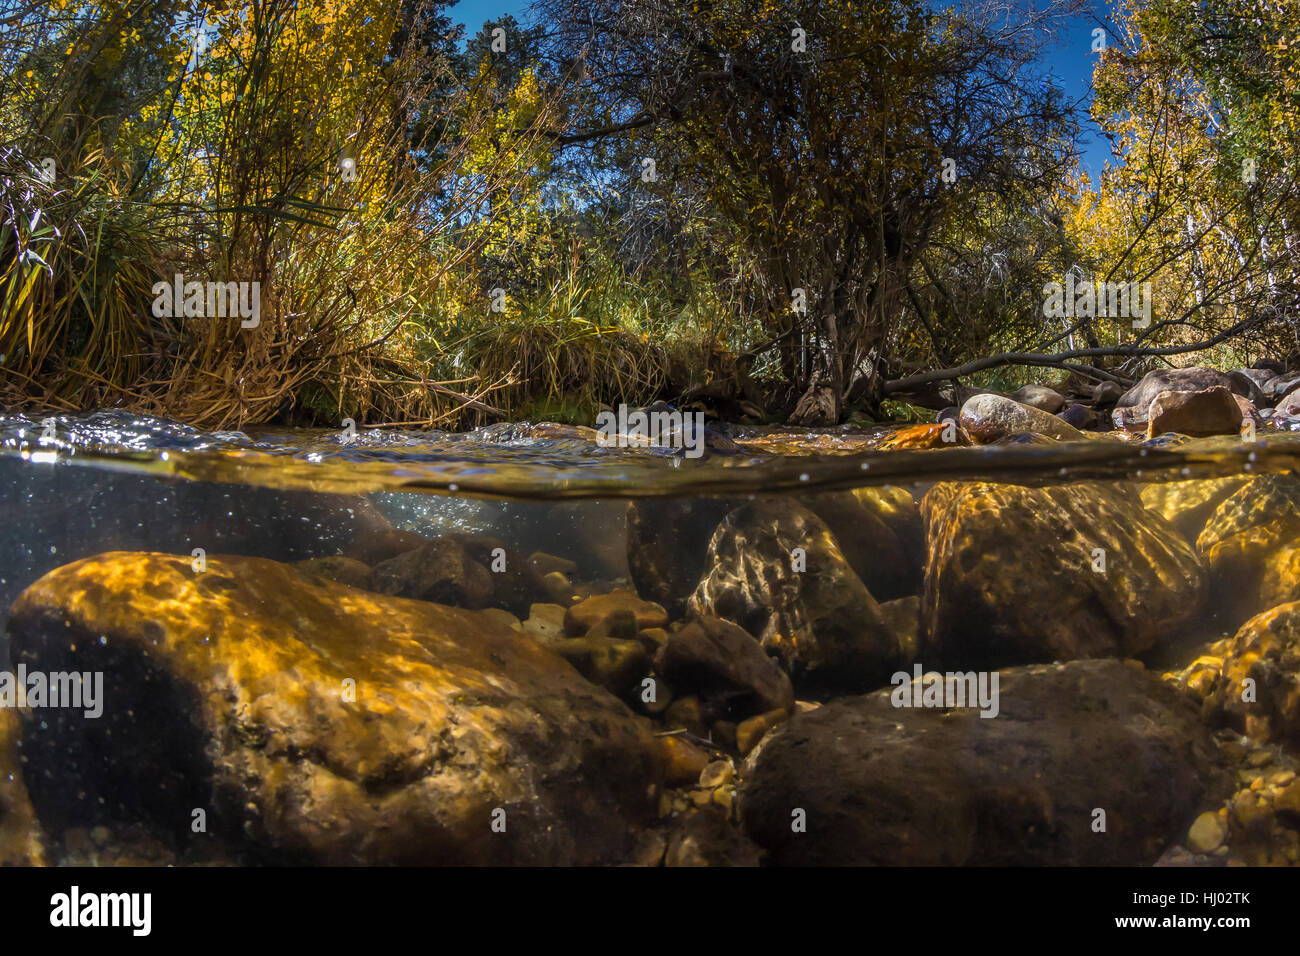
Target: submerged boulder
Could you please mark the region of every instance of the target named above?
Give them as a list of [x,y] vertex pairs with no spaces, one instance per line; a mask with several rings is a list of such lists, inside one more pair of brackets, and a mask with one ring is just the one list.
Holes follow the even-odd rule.
[[610,616],[631,613],[637,629],[660,628],[667,624],[668,616],[664,608],[653,602],[643,600],[633,591],[626,589],[616,589],[610,592],[591,596],[568,608],[564,620],[564,631],[571,636],[582,636]]
[[655,670],[676,693],[696,696],[713,718],[738,721],[756,714],[782,708],[793,710],[794,696],[790,680],[778,664],[765,653],[754,637],[735,624],[713,617],[703,617],[691,621],[670,635],[656,653]]
[[627,698],[637,690],[639,683],[650,671],[650,656],[640,641],[603,636],[586,635],[581,637],[569,638],[549,645],[551,649],[575,667],[584,677],[621,698]]
[[740,625],[780,661],[797,685],[850,689],[878,686],[896,666],[901,652],[898,639],[883,623],[876,600],[858,578],[827,525],[811,511],[785,498],[756,502],[732,512],[716,531],[710,546],[713,564],[688,602],[693,614],[716,616]]
[[1143,505],[1173,525],[1186,540],[1194,543],[1221,502],[1251,480],[1243,477],[1219,478],[1152,483],[1142,487],[1140,494]]
[[889,491],[899,493],[906,502],[880,489],[871,488],[854,491],[829,492],[803,498],[800,503],[819,516],[832,531],[837,544],[857,576],[877,600],[887,600],[918,593],[921,581],[921,562],[918,546],[920,538],[920,517],[914,501],[905,489],[893,488]]
[[669,867],[753,867],[761,864],[761,851],[737,828],[731,824],[724,809],[716,804],[687,812],[674,822],[670,832],[663,864]]
[[490,571],[474,559],[464,544],[449,537],[429,541],[418,548],[376,565],[372,573],[372,587],[379,593],[473,609],[481,609],[491,605],[494,594],[494,582]]
[[492,584],[492,605],[506,610],[520,617],[526,617],[531,604],[552,598],[552,593],[531,562],[509,547],[499,538],[487,535],[473,535],[455,534],[448,536],[462,545],[473,560],[490,571]]
[[748,834],[780,865],[1151,865],[1224,786],[1214,743],[1191,702],[1133,662],[1106,660],[1014,668],[1000,673],[996,717],[984,718],[976,707],[895,707],[896,688],[834,701],[783,723],[751,754],[739,796],[742,821]]
[[[144,825],[159,838],[191,847],[209,840],[237,858],[320,864],[567,864],[621,861],[637,823],[651,818],[658,757],[644,721],[494,612],[477,612],[318,583],[277,562],[237,557],[209,559],[206,571],[195,573],[187,557],[117,551],[78,561],[47,574],[24,591],[9,615],[13,657],[31,670],[101,672],[104,676],[103,715],[96,720],[66,709],[24,714],[23,743],[31,799],[50,831],[115,822]],[[206,834],[190,832],[196,809],[206,815]]]
[[1215,591],[1221,603],[1242,618],[1268,609],[1273,598],[1286,596],[1288,560],[1284,555],[1300,538],[1300,480],[1292,475],[1263,475],[1250,480],[1220,502],[1196,539],[1196,544],[1212,574]]
[[904,553],[904,560],[917,571],[908,578],[919,583],[919,573],[925,557],[924,529],[919,507],[912,491],[897,485],[855,488],[852,493],[864,507],[880,518],[896,537]]
[[1178,676],[1177,680],[1202,700],[1206,716],[1253,738],[1280,743],[1292,748],[1300,747],[1300,602],[1291,602],[1270,609],[1249,619],[1232,637],[1213,643],[1204,655]]
[[631,580],[640,595],[661,605],[675,616],[682,616],[686,602],[706,569],[709,543],[717,526],[729,512],[740,504],[738,500],[703,497],[645,498],[631,501],[627,506],[627,559]]
[[44,848],[40,829],[25,786],[19,747],[19,720],[16,709],[0,705],[0,866],[35,866],[44,864]]
[[1221,501],[1197,538],[1197,548],[1208,556],[1212,555],[1216,547],[1235,537],[1255,537],[1261,548],[1271,547],[1294,540],[1300,532],[1300,479],[1292,474],[1256,476]]
[[308,559],[293,563],[299,572],[323,581],[331,581],[364,590],[372,590],[371,569],[364,563],[355,559],[340,555],[331,557]]
[[983,483],[945,483],[933,487],[923,502],[929,545],[922,613],[924,623],[922,661],[938,665],[993,666],[1141,654],[1195,621],[1206,600],[1206,577],[1198,554],[1163,519],[1143,509],[1136,495],[1090,482],[1045,488]]

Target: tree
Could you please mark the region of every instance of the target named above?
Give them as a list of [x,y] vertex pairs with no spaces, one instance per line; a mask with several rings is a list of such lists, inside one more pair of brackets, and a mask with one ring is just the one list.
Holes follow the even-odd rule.
[[1115,141],[1122,164],[1106,170],[1093,214],[1080,220],[1080,232],[1094,246],[1101,269],[1149,278],[1158,289],[1160,319],[1134,338],[1134,347],[1171,343],[1193,346],[1233,328],[1234,338],[1248,333],[1260,349],[1300,347],[1300,275],[1295,256],[1300,250],[1300,189],[1294,158],[1300,149],[1300,65],[1293,49],[1300,40],[1300,7],[1282,0],[1207,0],[1194,6],[1180,0],[1152,0],[1129,7],[1120,21],[1122,43],[1109,49],[1097,68],[1095,113]]
[[548,41],[553,59],[581,60],[586,84],[572,107],[585,127],[557,132],[557,141],[570,146],[608,137],[629,137],[642,157],[628,185],[649,195],[699,195],[743,256],[783,375],[805,392],[794,417],[801,421],[837,420],[850,400],[879,397],[911,283],[931,242],[948,224],[998,195],[1037,196],[1052,192],[1068,167],[1073,139],[1072,113],[1056,89],[1038,82],[1033,69],[1042,33],[1073,7],[1061,1],[1038,13],[990,3],[938,11],[918,0],[828,4],[822,0],[721,0],[683,4],[651,0],[543,0],[544,19],[556,25]]

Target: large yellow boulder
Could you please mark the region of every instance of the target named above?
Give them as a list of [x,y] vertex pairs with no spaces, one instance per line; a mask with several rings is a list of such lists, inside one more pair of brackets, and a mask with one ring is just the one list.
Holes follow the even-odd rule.
[[57,568],[29,586],[9,615],[13,658],[31,670],[104,673],[104,714],[96,720],[67,709],[25,713],[28,790],[49,828],[140,822],[193,854],[208,839],[236,858],[324,864],[574,864],[624,860],[636,821],[653,818],[658,762],[646,722],[492,611],[473,611],[371,593],[301,575],[289,566],[265,559],[210,556],[205,571],[195,572],[188,557],[116,551]]
[[1180,633],[1197,620],[1206,600],[1206,577],[1197,553],[1167,522],[1143,508],[1136,495],[1091,482],[1044,488],[971,482],[937,484],[923,501],[929,547],[922,607],[923,632],[922,663],[985,667],[1103,657],[1130,657],[1151,649],[1163,638]]

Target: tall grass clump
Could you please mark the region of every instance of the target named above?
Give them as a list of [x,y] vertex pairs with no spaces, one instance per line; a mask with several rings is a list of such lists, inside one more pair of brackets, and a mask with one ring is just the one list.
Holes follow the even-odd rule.
[[[430,34],[445,26],[429,9],[397,0],[355,0],[343,3],[266,0],[205,5],[188,0],[60,2],[17,10],[0,48],[0,177],[0,402],[72,409],[116,405],[209,427],[252,425],[295,410],[324,421],[347,413],[366,419],[429,424],[455,417],[475,391],[491,391],[478,375],[454,388],[436,380],[419,347],[429,306],[484,244],[555,119],[541,100],[506,131],[473,84],[454,84],[445,55],[431,53]],[[154,288],[178,273],[187,281],[259,283],[261,311],[255,324],[210,315],[158,316]],[[486,154],[480,145],[489,136],[498,147]]]

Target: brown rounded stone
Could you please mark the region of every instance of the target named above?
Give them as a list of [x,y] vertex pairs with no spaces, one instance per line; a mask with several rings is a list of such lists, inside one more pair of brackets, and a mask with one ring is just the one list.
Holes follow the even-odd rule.
[[598,622],[608,615],[620,611],[629,611],[634,615],[637,629],[667,627],[668,615],[662,606],[639,598],[633,590],[617,589],[608,593],[591,596],[568,608],[565,617],[565,632],[575,637],[584,634]]
[[[495,613],[478,612],[313,582],[286,565],[263,559],[209,557],[206,572],[195,573],[187,556],[120,552],[99,555],[53,570],[25,590],[11,610],[12,655],[31,670],[101,672],[105,676],[103,717],[89,721],[76,711],[47,709],[23,725],[29,792],[46,825],[58,831],[126,820],[170,840],[186,832],[193,807],[208,809],[208,839],[232,854],[320,864],[557,864],[620,862],[629,850],[629,834],[654,816],[653,789],[659,766],[648,723]],[[497,810],[505,813],[505,834],[490,827]]]

